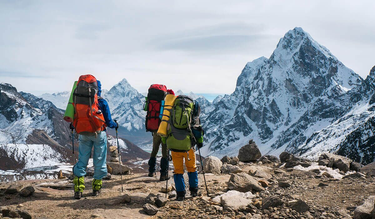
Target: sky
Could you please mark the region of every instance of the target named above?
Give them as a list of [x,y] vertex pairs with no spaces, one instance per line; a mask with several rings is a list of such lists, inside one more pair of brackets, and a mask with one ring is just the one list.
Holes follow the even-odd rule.
[[301,27],[313,37],[317,42],[326,47],[345,65],[364,78],[375,64],[375,0],[316,0],[312,1],[302,0],[235,0],[231,1],[217,0],[164,1],[92,0],[79,1],[35,0],[0,0],[0,82],[10,83],[19,90],[37,95],[71,90],[72,83],[82,74],[92,74],[101,80],[104,89],[109,89],[124,78],[141,93],[145,93],[150,85],[154,83],[166,84],[171,89],[204,94],[229,94],[234,91],[237,79],[246,63],[263,56],[270,57],[278,42],[288,31],[296,27]]

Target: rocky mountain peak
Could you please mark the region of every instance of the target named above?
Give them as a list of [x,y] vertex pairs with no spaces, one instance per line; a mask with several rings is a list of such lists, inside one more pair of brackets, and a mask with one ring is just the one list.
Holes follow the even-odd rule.
[[369,80],[373,82],[375,86],[375,65],[370,71],[369,75],[367,76],[366,80]]
[[288,31],[280,40],[275,50],[269,59],[278,63],[283,67],[287,67],[291,60],[296,60],[303,58],[307,55],[311,56],[312,59],[314,54],[314,56],[324,56],[326,59],[331,58],[336,60],[336,58],[332,55],[328,49],[318,43],[306,32],[300,27],[297,27],[292,30]]
[[7,91],[14,94],[17,93],[17,89],[10,84],[6,83],[0,83],[0,91]]
[[125,78],[115,85],[107,92],[106,91],[106,95],[113,97],[115,97],[115,99],[120,96],[126,98],[124,99],[129,98],[131,99],[137,97],[138,99],[141,95],[142,96],[136,89],[131,86]]

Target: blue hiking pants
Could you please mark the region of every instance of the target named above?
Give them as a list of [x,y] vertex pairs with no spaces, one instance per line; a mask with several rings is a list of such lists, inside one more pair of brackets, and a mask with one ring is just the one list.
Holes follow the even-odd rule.
[[107,175],[106,157],[107,153],[107,136],[105,130],[96,135],[91,136],[87,135],[79,135],[79,154],[78,161],[73,168],[73,174],[78,177],[85,176],[86,174],[86,170],[91,153],[93,147],[94,147],[93,160],[94,170],[94,174],[93,178],[100,180]]

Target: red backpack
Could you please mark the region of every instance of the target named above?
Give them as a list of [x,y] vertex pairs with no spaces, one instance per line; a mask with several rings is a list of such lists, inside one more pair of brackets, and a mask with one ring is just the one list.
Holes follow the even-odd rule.
[[78,134],[83,134],[96,133],[105,129],[105,120],[103,115],[99,107],[98,100],[98,94],[97,96],[98,88],[97,81],[95,77],[91,75],[81,75],[77,83],[77,86],[73,93],[73,105],[75,110],[73,124]]
[[145,110],[147,111],[146,120],[146,131],[154,132],[157,131],[161,121],[160,114],[162,113],[161,111],[164,103],[164,99],[166,95],[167,91],[167,89],[165,85],[157,84],[152,84],[148,90],[148,94],[146,98]]

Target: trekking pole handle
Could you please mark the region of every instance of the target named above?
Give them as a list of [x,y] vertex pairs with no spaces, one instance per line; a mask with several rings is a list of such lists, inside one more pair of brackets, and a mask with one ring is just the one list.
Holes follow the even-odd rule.
[[114,121],[116,124],[117,125],[115,129],[116,131],[117,132],[119,125],[116,119]]

